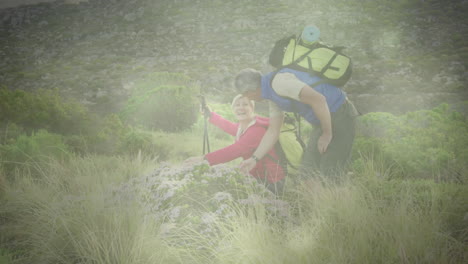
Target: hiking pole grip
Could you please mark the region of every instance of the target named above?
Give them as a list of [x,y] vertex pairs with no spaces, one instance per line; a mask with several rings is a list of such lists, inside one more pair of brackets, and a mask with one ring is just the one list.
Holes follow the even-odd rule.
[[207,149],[208,153],[210,152],[209,139],[208,134],[207,121],[208,115],[207,117],[207,112],[209,112],[209,110],[206,104],[206,101],[204,96],[202,95],[199,96],[200,100],[200,103],[203,111],[204,117],[204,127],[203,146],[203,155],[205,155]]

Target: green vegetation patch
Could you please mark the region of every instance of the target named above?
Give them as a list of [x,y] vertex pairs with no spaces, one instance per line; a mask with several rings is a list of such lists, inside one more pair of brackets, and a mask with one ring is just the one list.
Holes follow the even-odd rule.
[[135,83],[133,94],[128,100],[124,108],[121,112],[122,118],[131,125],[137,126],[141,126],[147,129],[160,130],[168,132],[178,131],[189,128],[196,121],[196,111],[195,113],[198,92],[191,82],[189,78],[181,74],[161,73],[157,73],[145,76]]
[[468,182],[468,177],[466,163],[468,159],[468,123],[464,115],[451,109],[447,103],[433,109],[410,112],[399,117],[388,113],[370,113],[360,117],[359,123],[358,136],[356,140],[354,167],[357,173],[362,173],[366,170],[363,166],[367,158],[383,168],[387,177],[430,179],[442,181]]

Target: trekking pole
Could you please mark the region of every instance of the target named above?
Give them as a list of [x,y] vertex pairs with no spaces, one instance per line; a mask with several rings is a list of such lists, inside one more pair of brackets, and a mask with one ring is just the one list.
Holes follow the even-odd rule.
[[204,127],[203,146],[203,155],[207,154],[206,153],[206,149],[207,150],[209,154],[210,151],[210,148],[209,141],[207,123],[207,117],[206,112],[207,110],[205,98],[203,95],[199,95],[200,99],[201,106],[203,110],[204,114]]

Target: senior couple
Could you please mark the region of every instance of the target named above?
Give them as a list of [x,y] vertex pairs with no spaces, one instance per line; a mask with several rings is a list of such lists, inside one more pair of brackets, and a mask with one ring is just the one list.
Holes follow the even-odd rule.
[[[285,177],[284,169],[270,157],[278,158],[273,147],[278,139],[284,116],[284,112],[294,112],[299,114],[314,127],[309,138],[299,175],[305,180],[315,177],[322,177],[334,182],[339,181],[346,172],[355,135],[355,120],[358,114],[354,106],[348,99],[345,92],[338,87],[327,83],[322,83],[320,77],[303,72],[287,68],[265,74],[255,69],[248,68],[240,71],[235,78],[235,88],[239,94],[232,102],[232,109],[239,123],[231,122],[211,111],[209,121],[235,137],[235,143],[222,149],[209,153],[202,157],[191,158],[190,161],[200,160],[204,159],[211,165],[227,162],[240,157],[244,158],[239,166],[240,170],[251,175],[276,193],[282,189]],[[268,100],[269,108],[269,118],[256,116],[254,112],[254,101]]]

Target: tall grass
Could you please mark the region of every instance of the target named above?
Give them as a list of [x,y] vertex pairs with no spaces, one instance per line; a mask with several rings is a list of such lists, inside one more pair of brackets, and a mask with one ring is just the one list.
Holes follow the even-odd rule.
[[[295,197],[299,200],[291,210],[290,221],[281,223],[277,216],[269,214],[262,206],[249,208],[248,213],[239,213],[233,222],[224,226],[224,238],[214,250],[215,263],[366,263],[461,263],[467,259],[466,228],[464,236],[455,238],[451,230],[446,226],[447,214],[453,214],[449,208],[445,208],[439,204],[447,201],[442,198],[437,186],[428,186],[431,192],[429,201],[423,201],[428,207],[418,205],[416,188],[410,184],[405,184],[393,191],[395,196],[384,199],[375,194],[371,187],[358,183],[349,182],[342,186],[322,186],[320,182],[312,191],[302,191]],[[467,201],[460,198],[450,201],[466,208],[462,203]],[[463,214],[458,214],[458,220],[463,221]]]
[[448,242],[440,225],[440,215],[430,215],[412,202],[411,188],[407,189],[395,190],[395,196],[388,200],[379,199],[367,187],[350,183],[345,186],[321,188],[317,191],[308,195],[303,207],[303,215],[299,217],[304,220],[297,233],[298,237],[290,236],[290,243],[301,247],[292,247],[303,263],[437,263],[446,262],[448,253],[447,249],[443,249],[443,244]]
[[468,230],[463,218],[468,209],[467,185],[439,184],[428,181],[392,181],[379,177],[379,164],[367,164],[369,169],[339,185],[332,185],[317,181],[307,185],[290,186],[282,198],[287,204],[285,215],[271,210],[267,204],[259,202],[233,203],[230,208],[235,212],[233,217],[215,220],[218,233],[209,237],[190,227],[173,230],[171,236],[165,236],[162,230],[166,220],[151,218],[133,196],[114,196],[115,187],[145,173],[157,165],[157,161],[145,159],[140,156],[130,157],[111,157],[87,156],[43,165],[41,177],[27,175],[27,171],[19,172],[15,182],[5,182],[1,201],[0,218],[2,222],[1,243],[0,248],[8,248],[13,263],[230,263],[439,263],[462,263],[468,259]]
[[169,251],[159,238],[159,223],[145,217],[142,209],[131,199],[109,199],[113,184],[124,181],[143,172],[146,167],[154,162],[137,158],[132,159],[115,157],[111,158],[93,156],[82,158],[77,157],[66,164],[50,164],[44,169],[40,179],[24,174],[17,178],[16,182],[6,187],[1,211],[6,227],[2,236],[7,236],[14,242],[13,247],[23,251],[16,258],[17,263],[169,263],[166,257]]

